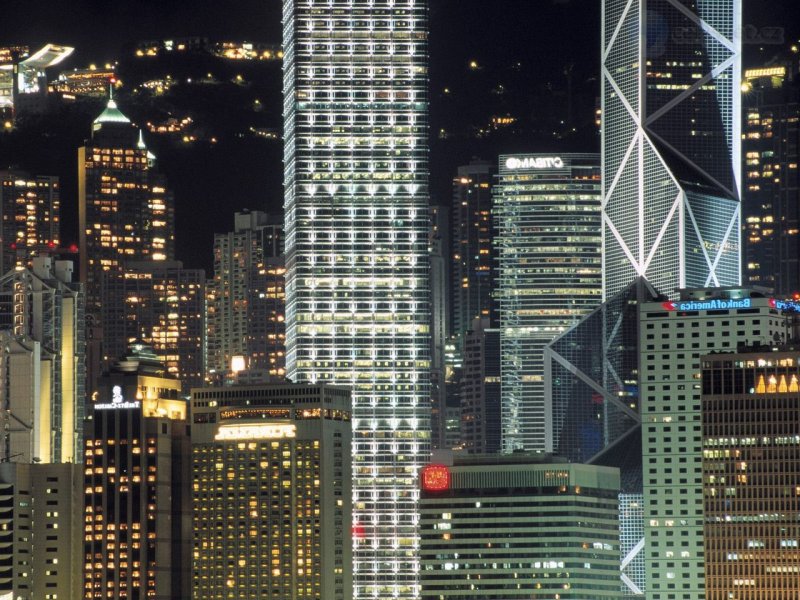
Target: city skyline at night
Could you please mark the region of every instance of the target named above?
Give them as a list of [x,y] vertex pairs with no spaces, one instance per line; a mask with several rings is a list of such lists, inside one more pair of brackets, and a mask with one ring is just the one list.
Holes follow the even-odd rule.
[[114,3],[7,0],[0,54],[0,600],[509,600],[760,600],[800,597],[798,516],[800,276],[800,28],[790,0],[247,0],[241,2],[124,0]]

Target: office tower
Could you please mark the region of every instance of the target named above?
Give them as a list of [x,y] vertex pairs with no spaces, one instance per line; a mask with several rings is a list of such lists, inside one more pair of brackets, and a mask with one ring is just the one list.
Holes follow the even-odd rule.
[[214,278],[207,283],[208,324],[208,355],[207,372],[210,380],[221,380],[232,371],[231,361],[235,356],[244,357],[246,369],[260,371],[279,379],[285,375],[285,263],[283,255],[283,225],[261,211],[235,213],[234,232],[214,235]]
[[399,0],[392,3],[357,0],[336,8],[327,0],[284,0],[284,65],[285,197],[287,274],[287,375],[293,381],[345,385],[353,388],[354,525],[361,534],[354,541],[354,597],[414,598],[418,595],[417,472],[429,452],[430,328],[427,249],[428,225],[428,98],[427,1]]
[[430,397],[431,407],[431,449],[439,449],[445,447],[444,436],[445,419],[439,417],[446,412],[447,395],[446,372],[446,349],[449,333],[450,300],[449,275],[449,245],[450,233],[449,214],[447,208],[442,206],[430,206],[429,252],[430,274],[430,309],[431,321],[430,325],[431,357]]
[[742,206],[744,229],[743,277],[745,284],[762,286],[773,289],[776,295],[790,297],[800,290],[800,217],[797,200],[800,188],[800,79],[796,57],[794,61],[783,61],[760,68],[746,70],[743,86],[743,99],[745,115],[743,137],[744,171],[744,185]]
[[475,159],[468,165],[458,167],[457,174],[453,181],[452,215],[451,220],[452,255],[451,273],[452,281],[452,332],[460,341],[471,328],[475,317],[488,317],[491,328],[498,325],[497,307],[493,296],[496,286],[496,265],[494,241],[497,226],[492,217],[493,200],[492,189],[497,171],[496,165]]
[[602,59],[604,298],[610,298],[640,275],[654,286],[673,296],[677,288],[738,285],[740,280],[740,150],[741,142],[740,103],[742,0],[603,0]]
[[[461,440],[460,426],[463,367],[462,352],[457,347],[456,340],[451,338],[445,343],[444,360],[444,365],[442,389],[437,390],[436,402],[432,403],[431,426],[431,450],[441,450],[454,449],[460,446]],[[437,377],[439,373],[433,372]]]
[[284,600],[350,600],[352,596],[351,398],[348,389],[307,384],[270,384],[192,390],[193,585],[193,597],[206,600],[280,598]]
[[[640,419],[639,412],[639,307],[643,302],[655,302],[662,296],[641,277],[604,302],[581,321],[547,345],[544,350],[545,410],[547,429],[546,450],[576,462],[589,462],[635,432],[638,439]],[[640,481],[628,481],[628,469],[623,469],[623,490],[641,491],[640,475],[633,476]],[[640,473],[641,462],[639,457],[634,470]]]
[[545,348],[545,412],[547,419],[548,448],[572,461],[619,468],[621,477],[620,501],[621,583],[623,597],[641,597],[646,589],[644,570],[643,496],[639,370],[639,308],[643,303],[666,300],[642,278],[637,278],[634,282],[604,302],[577,325],[558,337]]
[[714,354],[702,357],[702,415],[704,531],[705,547],[705,599],[710,600],[773,598],[795,598],[800,596],[800,567],[797,562],[800,536],[797,525],[798,501],[800,494],[800,438],[797,433],[800,420],[800,355],[797,351],[766,346],[744,348],[725,354]]
[[677,301],[642,304],[640,311],[640,393],[642,432],[642,454],[644,486],[645,560],[647,597],[652,600],[693,600],[704,597],[702,444],[701,413],[701,356],[714,352],[731,353],[742,343],[781,344],[791,333],[792,316],[777,310],[775,301],[747,289],[724,288],[720,289],[683,290]]
[[93,399],[91,420],[87,421],[85,446],[84,573],[83,599],[125,598],[129,600],[190,600],[191,559],[190,443],[186,401],[179,399],[181,388],[179,380],[167,376],[164,366],[151,348],[137,343],[102,377],[99,389]]
[[0,405],[0,422],[3,426],[0,456],[4,460],[15,459],[26,462],[80,462],[82,454],[82,426],[86,399],[85,382],[84,294],[80,284],[72,282],[72,263],[68,261],[53,261],[48,257],[41,256],[32,259],[32,268],[8,272],[0,278],[0,325],[6,345],[0,351]]
[[501,155],[498,183],[494,191],[494,215],[497,231],[495,240],[498,263],[497,295],[500,314],[502,390],[502,445],[504,453],[517,450],[544,451],[547,443],[543,374],[543,352],[545,346],[601,303],[601,195],[599,156],[590,154],[556,155]]
[[180,261],[128,261],[124,272],[110,272],[103,274],[101,282],[103,308],[102,312],[103,348],[107,356],[122,355],[130,344],[140,341],[152,347],[165,363],[166,373],[181,381],[183,392],[187,396],[191,387],[203,384],[205,373],[206,338],[205,295],[205,272],[199,269],[185,269]]
[[488,317],[477,317],[464,339],[463,372],[461,381],[460,414],[460,442],[464,450],[471,454],[498,454],[501,448],[501,400],[500,329],[490,328],[490,321]]
[[167,190],[165,180],[155,169],[155,157],[148,151],[140,132],[118,108],[112,96],[103,112],[93,121],[91,138],[78,152],[80,278],[87,290],[87,310],[93,314],[99,311],[101,304],[101,277],[104,272],[121,272],[126,261],[149,260],[158,261],[174,259],[174,208],[172,194]]
[[0,598],[15,600],[69,600],[82,598],[81,540],[83,533],[83,466],[79,464],[31,464],[20,462],[1,462],[0,467]]
[[562,463],[522,455],[502,457],[494,456],[456,458],[453,464],[430,464],[421,472],[421,600],[465,599],[498,600],[561,598],[587,599],[620,598],[618,506],[619,472],[611,468]]
[[26,172],[17,170],[0,170],[0,266],[3,274],[16,267],[28,266],[33,257],[52,250],[60,245],[60,194],[58,176],[33,176]]

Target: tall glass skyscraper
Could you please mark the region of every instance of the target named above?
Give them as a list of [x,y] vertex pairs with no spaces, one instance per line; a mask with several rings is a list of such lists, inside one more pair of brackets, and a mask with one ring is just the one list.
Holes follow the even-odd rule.
[[500,157],[499,181],[494,190],[494,215],[497,233],[495,239],[498,261],[498,281],[497,294],[500,316],[502,450],[507,453],[522,449],[530,451],[553,451],[547,426],[551,419],[545,406],[543,352],[548,343],[574,325],[601,303],[601,214],[600,161],[596,154],[573,154],[568,155],[508,155]]
[[347,386],[353,390],[354,597],[358,598],[414,598],[418,596],[418,468],[427,461],[430,443],[429,373],[430,369],[428,267],[428,166],[427,3],[423,0],[283,0],[284,49],[285,207],[287,275],[287,376],[295,382],[322,382]]
[[740,281],[740,150],[741,0],[603,0],[603,71],[602,75],[604,232],[604,298],[611,297],[641,275],[657,288],[671,295],[676,288],[735,285]]

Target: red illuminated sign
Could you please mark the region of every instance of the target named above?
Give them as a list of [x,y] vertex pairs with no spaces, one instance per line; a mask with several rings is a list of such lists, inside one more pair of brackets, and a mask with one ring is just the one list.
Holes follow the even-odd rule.
[[421,477],[422,483],[422,489],[429,492],[444,491],[450,489],[451,480],[451,476],[449,468],[443,465],[428,465],[422,469]]

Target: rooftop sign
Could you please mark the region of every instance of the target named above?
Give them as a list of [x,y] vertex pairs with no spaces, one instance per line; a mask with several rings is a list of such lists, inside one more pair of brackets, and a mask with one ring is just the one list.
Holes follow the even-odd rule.
[[506,160],[505,167],[511,170],[524,169],[541,169],[554,168],[559,169],[564,168],[565,164],[561,157],[528,157],[524,158],[510,157]]
[[451,480],[451,475],[448,466],[432,464],[424,467],[421,473],[422,490],[432,492],[450,490]]
[[136,401],[130,402],[125,400],[123,396],[121,386],[115,385],[112,389],[112,399],[111,403],[94,403],[94,410],[125,409],[138,409],[140,406],[140,402]]
[[770,299],[769,304],[771,308],[775,308],[779,310],[793,312],[800,312],[800,302],[778,300],[774,299]]
[[741,299],[721,299],[699,300],[692,300],[673,302],[665,302],[661,305],[668,311],[693,311],[716,310],[741,309],[747,309],[752,307],[752,300],[749,298]]
[[269,424],[253,424],[231,425],[224,425],[220,427],[215,437],[215,441],[235,441],[252,440],[296,438],[296,427],[294,424],[282,423],[271,423]]

